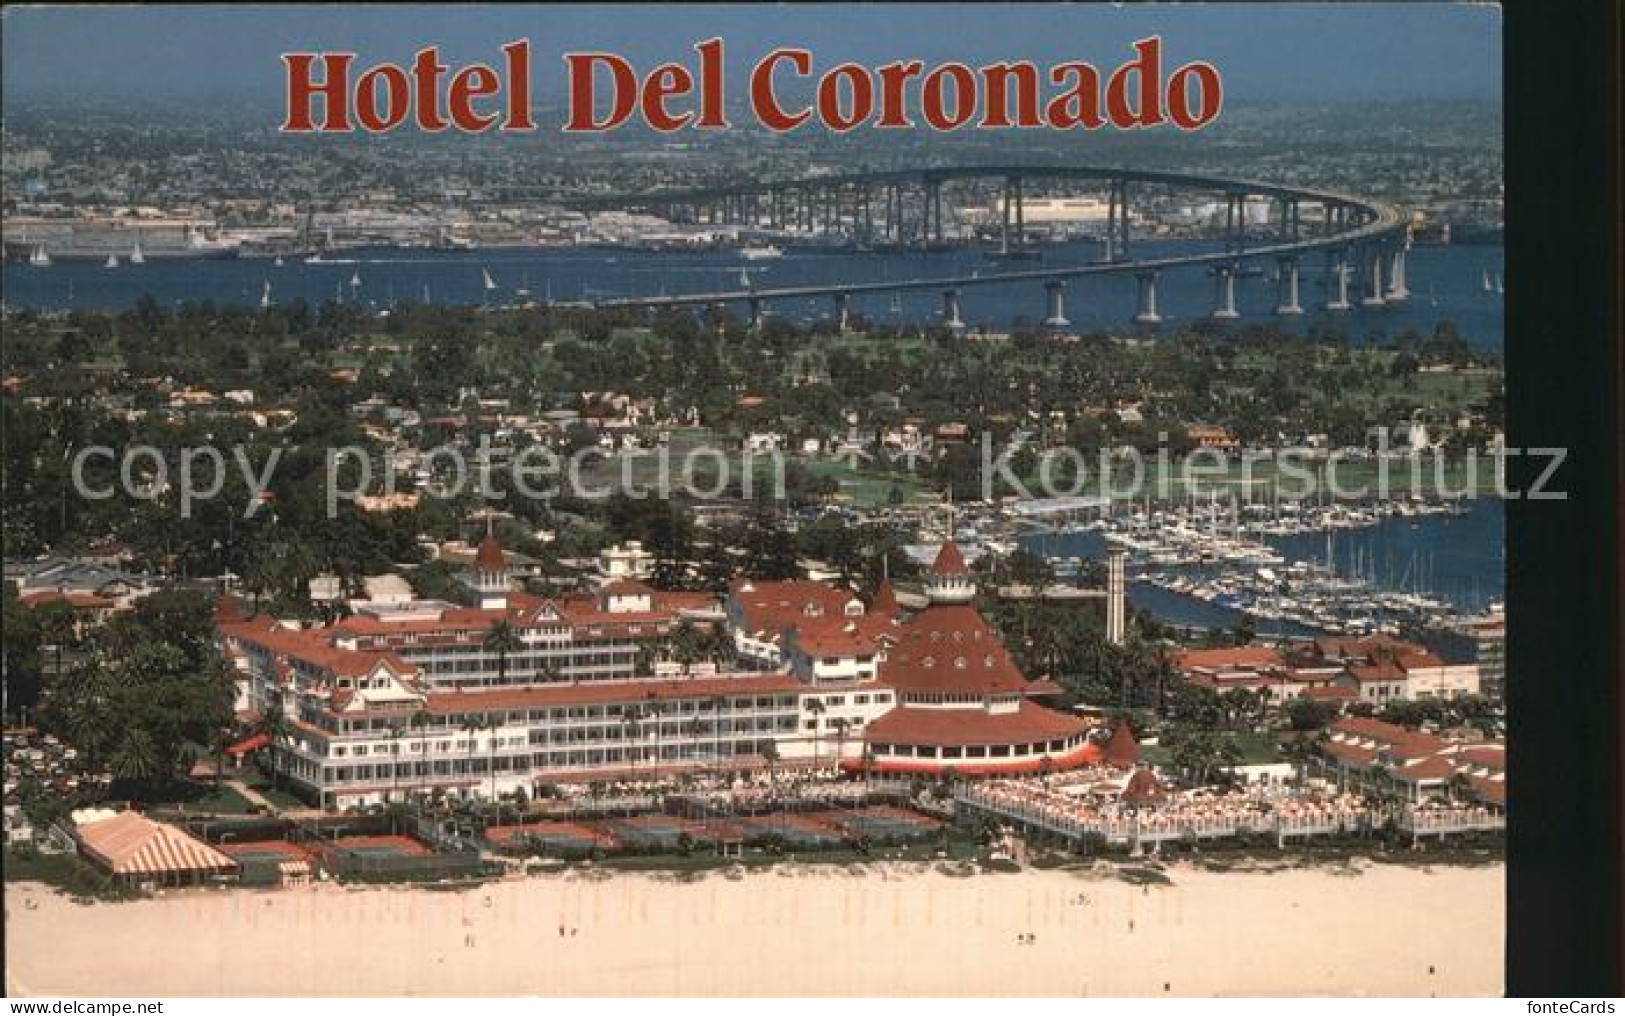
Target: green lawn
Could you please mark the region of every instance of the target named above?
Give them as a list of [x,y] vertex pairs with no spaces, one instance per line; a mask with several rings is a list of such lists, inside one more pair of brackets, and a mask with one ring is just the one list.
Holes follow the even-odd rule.
[[74,854],[43,854],[31,848],[9,849],[5,852],[4,877],[7,882],[35,881],[43,883],[77,899],[121,899],[133,896],[132,892],[114,885],[107,877]]
[[248,813],[253,803],[230,787],[223,784],[217,787],[210,781],[185,781],[165,785],[132,793],[133,799],[145,805],[154,813],[191,815],[200,814],[243,815]]
[[268,800],[279,809],[303,809],[309,807],[308,803],[289,791],[276,787],[262,775],[245,781],[245,785]]
[[905,502],[912,500],[925,485],[920,479],[907,473],[883,473],[877,470],[855,471],[848,462],[826,460],[812,460],[803,462],[810,473],[823,477],[832,477],[839,483],[841,492],[849,497],[855,505],[868,507],[888,505],[893,485],[898,488]]
[[[1279,741],[1278,735],[1272,732],[1245,732],[1223,735],[1241,749],[1241,765],[1269,764],[1283,761],[1278,749]],[[1163,745],[1141,746],[1141,759],[1154,765],[1165,766],[1170,764],[1170,752]]]

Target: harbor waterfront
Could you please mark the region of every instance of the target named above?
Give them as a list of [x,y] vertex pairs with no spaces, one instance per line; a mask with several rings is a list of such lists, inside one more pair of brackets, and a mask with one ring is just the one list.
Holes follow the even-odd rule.
[[[1346,590],[1363,611],[1369,604],[1369,591],[1427,597],[1450,613],[1479,614],[1503,598],[1505,582],[1504,505],[1498,498],[1486,497],[1461,501],[1457,511],[1408,516],[1386,515],[1368,523],[1282,535],[1264,534],[1253,537],[1277,556],[1252,561],[1246,570],[1256,577],[1258,570],[1285,575],[1288,563],[1306,564],[1359,584]],[[1198,597],[1203,580],[1223,571],[1193,556],[1167,568],[1145,567],[1168,580],[1156,580],[1144,570],[1136,569],[1129,576],[1128,597],[1132,604],[1180,627],[1235,628],[1246,609],[1239,603]],[[1110,543],[1106,529],[1098,525],[1027,532],[1019,538],[1022,548],[1066,567],[1073,559],[1105,557]],[[1260,632],[1299,636],[1326,629],[1322,626],[1259,617]],[[1227,514],[1221,528],[1230,529]]]
[[[758,290],[999,272],[977,248],[905,253],[787,250],[765,258],[748,249],[685,253],[599,247],[557,247],[444,251],[386,248],[348,248],[313,261],[304,257],[152,261],[110,269],[101,262],[59,262],[42,268],[22,260],[6,261],[2,272],[8,308],[125,310],[147,295],[164,305],[201,301],[248,306],[338,300],[383,311],[398,301],[500,306],[658,296],[741,288],[741,275]],[[1299,332],[1322,323],[1342,329],[1357,342],[1396,336],[1407,328],[1428,335],[1441,320],[1451,320],[1474,347],[1498,351],[1503,331],[1503,297],[1485,280],[1498,280],[1505,260],[1501,245],[1417,246],[1407,257],[1411,299],[1382,308],[1323,312],[1327,291],[1324,258],[1307,255],[1302,266],[1302,317],[1274,316],[1278,285],[1267,274],[1238,276],[1235,301],[1243,324],[1258,319]],[[1079,279],[1069,283],[1065,311],[1075,331],[1120,331],[1136,313],[1136,282],[1132,275]],[[1043,286],[1027,283],[968,287],[958,297],[964,320],[971,328],[1007,329],[1022,319],[1035,325],[1046,314]],[[1216,282],[1200,269],[1165,273],[1157,294],[1164,333],[1210,318]],[[852,312],[879,325],[928,324],[940,318],[941,294],[928,290],[855,300]],[[1029,265],[1047,267],[1099,262],[1104,252],[1100,242],[1072,241],[1034,248],[1042,257]],[[830,317],[834,309],[829,299],[806,298],[770,305],[766,311],[801,324]],[[1135,240],[1135,257],[1149,258],[1221,250],[1214,241]]]

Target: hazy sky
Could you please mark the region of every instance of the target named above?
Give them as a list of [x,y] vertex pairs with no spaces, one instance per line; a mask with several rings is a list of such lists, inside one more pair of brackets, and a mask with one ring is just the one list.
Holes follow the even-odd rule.
[[[325,7],[233,7],[6,8],[3,14],[4,93],[9,101],[57,94],[72,97],[185,97],[269,107],[280,100],[284,50],[354,49],[363,64],[384,60],[403,62],[420,46],[438,42],[448,60],[495,59],[497,45],[523,36],[532,40],[538,102],[558,100],[565,50],[608,49],[629,57],[640,71],[661,60],[692,58],[691,44],[717,34],[725,39],[730,65],[749,64],[775,45],[802,45],[814,51],[817,69],[848,59],[872,65],[902,58],[977,62],[1025,58],[1042,64],[1078,58],[1110,68],[1130,56],[1128,42],[1149,34],[1162,34],[1167,66],[1202,58],[1219,66],[1229,99],[1308,101],[1421,98],[1499,99],[1501,15],[1496,6],[1460,4],[1137,6],[1086,5],[850,6],[755,6]],[[731,95],[743,94],[736,78],[728,83]]]

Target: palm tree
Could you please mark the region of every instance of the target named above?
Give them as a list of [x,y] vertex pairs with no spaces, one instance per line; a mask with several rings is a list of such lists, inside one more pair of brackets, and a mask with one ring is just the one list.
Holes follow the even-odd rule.
[[43,646],[49,646],[53,651],[53,676],[60,680],[63,672],[64,653],[76,643],[78,631],[72,608],[65,602],[57,601],[44,604],[34,609],[39,643]]
[[271,752],[272,784],[280,789],[283,785],[284,766],[283,761],[284,745],[291,735],[291,727],[285,713],[281,696],[277,695],[263,712],[257,725],[257,732],[267,738]]
[[511,623],[505,619],[500,619],[494,623],[482,642],[482,648],[489,653],[494,653],[497,657],[498,677],[496,682],[500,685],[506,685],[508,654],[523,650],[525,646],[523,641]]
[[712,756],[721,762],[721,712],[728,707],[728,696],[712,696]]
[[405,727],[397,720],[391,723],[386,734],[389,743],[391,784],[390,801],[393,802],[397,798],[399,778],[399,743],[405,732]]
[[770,786],[776,783],[776,766],[781,757],[775,741],[767,739],[759,744],[758,751],[767,766],[770,780]]
[[848,730],[851,724],[851,720],[845,717],[838,717],[829,722],[837,734],[837,767],[844,756],[844,744]]
[[820,754],[820,744],[822,739],[821,718],[826,713],[826,707],[821,699],[815,698],[808,700],[806,706],[807,711],[813,718],[813,727],[814,731],[813,740],[815,769],[818,765]]
[[698,753],[698,743],[704,731],[704,722],[696,715],[684,725],[683,731],[693,744],[697,755]]
[[637,741],[640,735],[643,715],[640,709],[634,705],[624,709],[621,715],[621,723],[626,739],[629,743],[626,757],[634,772],[638,753]]
[[426,708],[419,708],[409,717],[408,724],[413,731],[413,736],[421,739],[427,728],[434,723],[434,715]]
[[704,658],[705,652],[701,635],[691,621],[683,618],[672,633],[669,643],[673,660],[686,668]]
[[658,744],[661,733],[659,720],[670,708],[667,704],[659,700],[655,699],[651,696],[646,708],[647,713],[653,721],[649,729],[649,737],[657,743],[655,757],[657,765],[660,760],[660,752]]
[[488,724],[483,714],[469,714],[464,717],[459,727],[460,731],[468,736],[468,752],[471,760],[478,747],[477,734],[481,731],[487,729]]
[[145,729],[133,727],[126,731],[113,752],[110,761],[113,774],[118,778],[139,783],[149,780],[160,774],[163,767],[150,734]]

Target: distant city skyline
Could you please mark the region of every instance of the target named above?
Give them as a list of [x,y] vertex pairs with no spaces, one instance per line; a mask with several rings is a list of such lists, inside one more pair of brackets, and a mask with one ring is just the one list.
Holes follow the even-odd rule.
[[693,62],[692,44],[715,35],[726,40],[730,72],[782,44],[810,48],[821,68],[850,59],[870,66],[896,59],[1053,62],[1081,59],[1112,67],[1129,57],[1132,40],[1160,33],[1167,61],[1207,60],[1220,68],[1228,101],[1336,102],[1419,99],[1496,101],[1500,96],[1501,11],[1491,4],[1210,5],[1132,8],[1103,5],[955,5],[950,19],[925,6],[874,5],[846,7],[837,18],[814,6],[611,7],[606,5],[457,8],[229,7],[10,8],[4,13],[3,82],[8,103],[55,97],[73,101],[170,102],[187,97],[254,108],[280,105],[283,51],[354,50],[362,63],[405,60],[419,47],[438,43],[449,62],[493,58],[499,45],[523,36],[533,42],[538,105],[549,106],[561,100],[565,51],[603,49],[622,54],[642,72],[660,61]]

